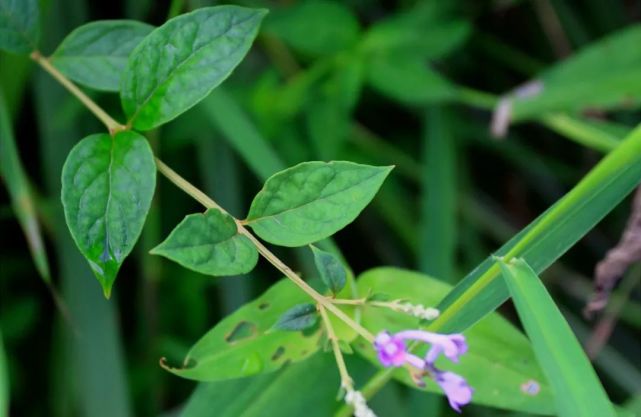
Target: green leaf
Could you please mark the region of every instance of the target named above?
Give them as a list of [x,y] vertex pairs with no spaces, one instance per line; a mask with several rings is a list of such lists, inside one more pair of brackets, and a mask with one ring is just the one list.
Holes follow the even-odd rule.
[[637,108],[641,102],[641,78],[637,76],[641,70],[641,34],[641,24],[635,24],[611,34],[589,45],[570,57],[540,74],[537,78],[543,82],[543,92],[533,97],[514,101],[512,117],[515,121],[528,119],[554,112],[563,111],[577,112],[584,109]]
[[[493,313],[464,333],[469,347],[467,353],[460,358],[460,362],[456,365],[442,357],[437,363],[438,368],[446,369],[464,376],[474,389],[473,403],[483,405],[547,415],[554,414],[552,392],[537,362],[533,351],[526,337],[500,315]],[[365,294],[369,291],[382,291],[396,299],[406,299],[413,303],[428,306],[434,305],[450,291],[451,286],[439,280],[420,273],[400,269],[387,267],[369,270],[359,276],[357,283],[360,294]],[[417,328],[418,319],[386,309],[372,307],[363,309],[362,324],[373,332],[384,330],[395,331]],[[371,345],[357,341],[355,345],[357,352],[367,358],[373,363],[380,366]],[[417,388],[415,383],[410,378],[406,369],[401,368],[393,372],[394,377],[410,387]],[[431,392],[442,393],[439,387],[429,378],[425,378],[427,383],[425,390]],[[527,388],[537,388],[529,393]],[[418,354],[423,354],[425,350],[418,350]]]
[[39,12],[37,0],[0,0],[0,49],[19,54],[27,54],[37,49],[37,45],[39,34]]
[[32,258],[39,274],[46,283],[51,281],[49,264],[39,222],[36,211],[36,203],[29,185],[29,180],[20,159],[8,110],[2,91],[0,91],[0,175],[8,190],[13,210],[27,239]]
[[243,274],[250,272],[256,265],[258,258],[258,251],[246,236],[239,234],[235,220],[229,215],[218,209],[209,209],[203,214],[195,214],[189,215],[173,230],[165,241],[150,251],[151,254],[160,255],[172,260],[187,268],[206,275],[221,276]]
[[313,246],[311,246],[312,251],[314,256],[314,260],[321,279],[324,284],[333,294],[337,294],[345,287],[347,273],[345,267],[337,256],[329,252],[324,251]]
[[128,58],[133,49],[155,28],[142,22],[130,20],[105,20],[91,22],[79,27],[70,33],[61,43],[51,57],[51,63],[61,72],[73,81],[98,90],[111,91],[118,91],[120,87],[121,77],[127,63]]
[[352,46],[357,42],[360,30],[358,19],[352,13],[348,7],[338,2],[319,0],[313,0],[298,3],[280,10],[275,10],[265,21],[265,32],[276,36],[294,49],[304,54],[312,56],[321,56],[335,54]]
[[294,306],[308,301],[308,296],[289,280],[281,280],[257,299],[245,305],[224,319],[200,339],[190,350],[184,361],[184,368],[172,368],[165,366],[167,370],[181,377],[202,381],[212,381],[236,378],[275,371],[282,367],[285,363],[296,362],[306,359],[320,348],[321,333],[319,329],[310,334],[299,332],[285,332],[277,331],[273,327],[285,312]]
[[429,64],[419,57],[411,53],[379,53],[372,57],[368,64],[368,81],[371,86],[383,94],[402,103],[413,105],[440,102],[453,98],[455,90],[449,81],[434,70],[430,68]]
[[319,317],[315,304],[306,303],[304,304],[300,304],[293,307],[285,312],[274,326],[277,329],[291,331],[299,331],[311,328],[318,322]]
[[393,167],[377,167],[341,161],[324,162],[314,161],[302,163],[278,173],[267,180],[263,188],[254,198],[246,222],[259,236],[270,243],[290,247],[306,245],[328,237],[352,222],[372,199]]
[[[594,168],[568,193],[527,227],[500,248],[495,254],[499,256],[522,257],[538,273],[546,268],[563,254],[609,212],[641,182],[641,127],[637,127],[616,149],[612,151]],[[503,303],[509,296],[505,284],[501,278],[499,268],[490,256],[474,270],[438,305],[442,312],[441,316],[430,326],[430,330],[451,332],[462,331]]]
[[537,275],[523,259],[513,259],[507,263],[497,260],[521,321],[531,341],[538,360],[554,389],[558,415],[562,417],[614,417],[616,414],[586,354],[559,310]]
[[146,139],[139,134],[131,131],[123,131],[112,137],[108,134],[94,134],[83,139],[70,152],[64,165],[62,175],[62,199],[67,225],[76,244],[89,263],[95,275],[102,286],[106,297],[109,297],[118,271],[126,256],[130,253],[140,234],[153,196],[156,178],[156,169],[152,152]]
[[6,356],[4,349],[2,337],[2,333],[0,330],[0,417],[7,417],[9,410],[9,381]]
[[259,25],[267,11],[260,9],[250,9],[237,6],[218,6],[203,8],[171,19],[148,35],[131,53],[122,81],[121,100],[130,125],[141,130],[149,130],[173,119],[202,100],[217,86],[227,78],[247,53],[257,33]]

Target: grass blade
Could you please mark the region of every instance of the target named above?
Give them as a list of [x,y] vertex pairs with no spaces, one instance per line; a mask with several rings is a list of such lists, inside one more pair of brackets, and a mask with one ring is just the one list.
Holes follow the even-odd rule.
[[560,417],[614,417],[616,414],[596,374],[582,348],[565,319],[537,275],[523,259],[514,259],[507,263],[499,260],[499,265],[521,321],[531,341],[538,360],[555,392],[555,400]]

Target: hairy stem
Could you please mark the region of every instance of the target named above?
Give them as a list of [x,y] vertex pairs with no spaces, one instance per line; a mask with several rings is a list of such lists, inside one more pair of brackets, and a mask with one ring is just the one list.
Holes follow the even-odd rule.
[[[325,297],[316,291],[287,265],[283,262],[267,248],[250,232],[245,227],[242,221],[234,218],[238,228],[238,231],[249,239],[263,257],[310,296],[313,300],[339,318],[369,342],[373,342],[374,336],[366,329],[334,305]],[[156,160],[158,170],[179,188],[202,204],[204,206],[208,208],[215,208],[227,213],[226,211],[213,200],[191,184],[157,158]]]
[[127,129],[126,127],[116,121],[99,106],[72,82],[55,68],[46,57],[42,56],[40,52],[36,50],[29,55],[36,62],[47,72],[51,75],[90,110],[107,128],[111,134]]
[[323,306],[319,306],[319,310],[326,329],[328,338],[332,345],[333,352],[335,357],[341,380],[341,386],[344,388],[353,388],[353,382],[349,374],[339,345],[339,341],[335,333],[325,309]]

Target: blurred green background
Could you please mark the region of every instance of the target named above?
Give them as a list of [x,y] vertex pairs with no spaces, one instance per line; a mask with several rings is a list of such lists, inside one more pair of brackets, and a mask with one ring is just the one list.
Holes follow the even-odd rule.
[[[162,159],[240,218],[268,175],[305,160],[344,160],[397,166],[373,203],[352,226],[337,234],[336,241],[355,273],[384,264],[416,269],[453,284],[566,192],[641,119],[641,2],[588,0],[474,1],[283,0],[233,2],[271,10],[251,52],[229,80],[185,116],[146,135]],[[65,226],[59,197],[61,166],[72,145],[88,134],[103,131],[98,121],[30,59],[0,52],[0,88],[12,120],[18,152],[32,190],[34,214],[42,226],[52,285],[44,284],[34,263],[7,190],[0,186],[0,326],[10,384],[11,416],[177,416],[197,384],[168,374],[157,365],[161,356],[178,363],[192,344],[221,318],[260,293],[280,276],[264,261],[248,276],[219,279],[203,276],[147,253],[186,215],[202,208],[160,176],[154,203],[135,253],[124,263],[111,300],[107,301]],[[591,356],[613,402],[641,405],[641,318],[640,267],[633,267],[617,289],[602,319],[586,322],[580,312],[590,293],[594,266],[618,240],[630,211],[627,200],[542,277]],[[216,2],[129,0],[102,2],[83,0],[43,0],[41,50],[48,55],[74,27],[98,19],[137,19],[159,26],[170,16]],[[270,376],[251,379],[259,393],[273,391],[260,410],[224,409],[230,398],[241,395],[250,381],[234,381],[211,388],[211,401],[193,415],[281,415],[283,400],[295,414],[331,415],[338,375],[321,357],[307,365],[324,388],[313,399],[295,397],[296,379],[278,380],[279,388],[273,388]],[[371,403],[380,415],[450,415],[436,396],[412,394],[392,383]],[[491,136],[490,123],[497,100],[530,80],[542,80],[543,90],[535,98],[512,98],[513,124],[501,140]],[[306,251],[276,250],[303,276],[310,275],[314,265]],[[89,94],[121,121],[117,94]],[[488,416],[517,414],[470,406],[465,415]],[[351,366],[365,376],[374,368],[350,356]],[[510,304],[501,309],[507,317],[516,318]]]

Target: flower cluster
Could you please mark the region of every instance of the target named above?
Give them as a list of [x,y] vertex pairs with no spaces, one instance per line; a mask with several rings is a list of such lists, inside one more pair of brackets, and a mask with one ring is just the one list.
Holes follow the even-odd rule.
[[356,391],[350,385],[345,385],[342,387],[346,390],[345,401],[348,405],[352,406],[354,410],[354,417],[376,417],[375,413],[369,408],[364,397],[360,391]]
[[438,309],[433,308],[429,307],[425,307],[421,304],[402,303],[398,305],[398,311],[412,315],[412,316],[427,320],[433,320],[437,318],[440,313]]
[[[460,334],[447,335],[418,330],[408,330],[392,334],[386,331],[379,333],[374,342],[374,347],[377,352],[379,360],[383,366],[388,367],[392,366],[397,367],[407,364],[431,375],[434,380],[443,390],[448,399],[450,405],[456,412],[461,412],[461,406],[466,405],[471,401],[473,390],[462,376],[454,373],[440,370],[435,367],[435,362],[441,353],[453,362],[458,362],[459,356],[465,354],[467,350],[467,346],[464,336]],[[407,351],[406,343],[409,339],[428,343],[432,345],[423,359]]]

